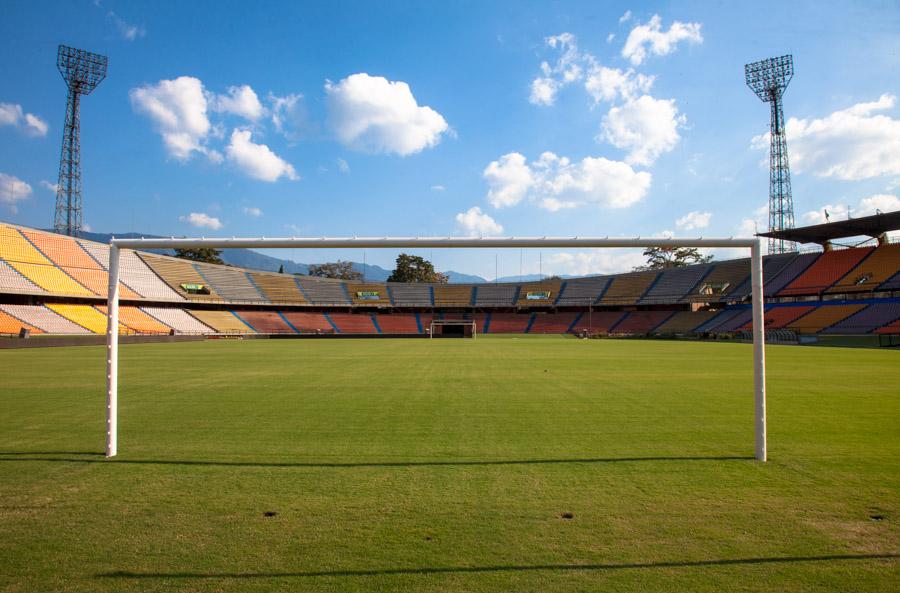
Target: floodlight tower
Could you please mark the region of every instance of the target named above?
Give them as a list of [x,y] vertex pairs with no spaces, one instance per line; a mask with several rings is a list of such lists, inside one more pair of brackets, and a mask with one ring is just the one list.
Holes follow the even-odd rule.
[[80,96],[90,94],[106,76],[108,60],[105,56],[70,47],[59,45],[57,62],[58,68],[68,87],[66,115],[62,143],[55,212],[54,228],[55,232],[77,237],[82,227],[82,195],[80,149],[80,118],[79,114]]
[[[769,224],[769,232],[792,228],[794,224],[791,183],[782,101],[783,94],[793,76],[793,66],[792,55],[785,55],[752,63],[745,65],[745,73],[746,83],[762,101],[771,103],[770,144]],[[770,238],[768,253],[782,253],[796,250],[793,242]]]

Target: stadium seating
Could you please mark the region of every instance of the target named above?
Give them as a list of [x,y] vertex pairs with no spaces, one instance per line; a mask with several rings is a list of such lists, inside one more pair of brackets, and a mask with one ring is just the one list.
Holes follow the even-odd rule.
[[[782,271],[798,257],[798,253],[789,253],[765,256],[763,260],[763,277],[765,284],[764,294],[767,296],[774,294],[769,287],[769,283],[779,277]],[[746,279],[736,288],[728,294],[728,300],[742,300],[750,296],[752,289],[752,282],[748,272]],[[785,281],[790,282],[791,278]],[[749,259],[748,261],[748,271],[749,269]]]
[[0,306],[0,310],[49,334],[87,334],[92,333],[83,327],[72,322],[44,306],[38,305],[16,305],[6,304]]
[[350,334],[373,334],[377,333],[371,314],[367,313],[330,313],[328,316],[336,326],[339,333]]
[[814,252],[812,253],[790,254],[794,256],[782,267],[780,271],[773,275],[764,275],[765,282],[764,293],[766,297],[773,296],[777,294],[786,286],[792,282],[797,278],[811,265],[812,265],[821,254]]
[[639,304],[654,304],[675,303],[685,298],[712,269],[711,265],[693,265],[678,268],[674,268],[663,271],[661,275],[640,299]]
[[329,305],[340,304],[351,304],[344,283],[338,280],[329,279],[306,276],[297,276],[298,281],[308,301],[312,303]]
[[259,333],[286,334],[291,334],[298,333],[275,311],[241,311],[235,313],[255,329]]
[[369,283],[361,283],[347,282],[346,287],[352,302],[356,305],[390,305],[390,300],[385,284]]
[[[137,307],[131,306],[119,306],[119,322],[134,333],[141,334],[169,334],[172,328],[146,313]],[[95,308],[105,317],[107,314],[107,306],[103,305],[99,305]],[[107,327],[104,323],[104,333]]]
[[655,328],[654,333],[663,334],[686,334],[691,332],[717,315],[719,311],[679,311],[667,319],[661,324]]
[[172,307],[151,307],[145,306],[141,308],[144,312],[175,330],[178,334],[205,334],[215,332],[212,328],[202,323],[183,309]]
[[23,321],[1,310],[0,311],[0,334],[11,334],[15,335],[19,334],[22,329],[27,329],[33,334],[39,334],[44,333],[42,330]]
[[275,303],[305,303],[306,299],[301,292],[294,275],[250,272],[250,277],[266,298],[268,301]]
[[[222,299],[193,266],[191,261],[141,252],[139,256],[153,272],[169,285],[178,295],[188,300],[211,301],[221,301]],[[202,285],[209,293],[193,293],[186,290],[184,285]]]
[[787,327],[799,333],[808,334],[818,333],[865,308],[865,304],[851,304],[835,305],[825,304],[817,307],[807,314],[788,324]]
[[265,298],[253,284],[248,275],[243,269],[219,265],[198,262],[193,265],[203,278],[206,284],[211,285],[215,291],[225,300],[231,302],[268,302]]
[[469,285],[441,284],[433,284],[434,294],[434,303],[436,307],[447,306],[469,306],[472,302],[473,286]]
[[[802,306],[771,306],[766,308],[764,315],[765,328],[768,330],[783,329],[799,318],[802,317],[815,309],[815,305],[804,305]],[[752,320],[749,320],[737,330],[751,330],[753,326]],[[752,312],[749,308],[750,315],[752,318]]]
[[[121,284],[147,299],[167,301],[183,301],[184,299],[175,292],[141,260],[133,250],[121,249],[119,256],[119,271]],[[78,243],[104,270],[108,270],[109,247],[107,245],[79,239]],[[124,295],[120,291],[120,296]]]
[[416,319],[416,315],[412,313],[402,313],[382,314],[380,313],[376,315],[376,321],[383,334],[415,334],[422,333],[419,329]]
[[585,329],[591,333],[609,333],[611,328],[615,326],[627,314],[622,311],[595,311],[584,313],[581,317],[572,331],[579,332]]
[[528,327],[532,314],[528,313],[518,314],[520,313],[501,313],[492,313],[490,319],[486,333],[494,334],[511,333],[524,333]]
[[416,284],[388,283],[387,285],[391,298],[392,303],[396,306],[413,307],[429,307],[433,305],[431,287],[429,284]]
[[539,313],[535,314],[529,333],[534,334],[561,334],[566,333],[580,315],[586,315],[579,312],[565,312],[563,313]]
[[[61,316],[95,334],[105,334],[107,330],[107,317],[105,313],[101,313],[97,308],[89,305],[66,304],[60,303],[47,303],[46,307]],[[119,321],[119,334],[130,334],[135,332],[123,324],[121,320]]]
[[892,333],[892,329],[896,329],[900,320],[900,302],[893,301],[889,302],[876,302],[824,330],[824,334],[863,334],[872,332],[879,333]]
[[866,258],[844,276],[826,292],[831,293],[845,293],[874,291],[900,270],[900,244],[889,244],[878,247]]
[[[517,302],[517,306],[524,307],[543,306],[552,305],[555,301],[560,292],[561,280],[547,280],[532,282],[528,282],[521,284]],[[536,298],[541,293],[549,293],[548,299]],[[532,298],[528,298],[530,294]]]
[[210,310],[191,310],[190,313],[204,324],[212,328],[218,333],[255,333],[255,330],[230,311]]
[[289,323],[302,333],[332,333],[335,331],[334,327],[326,318],[323,313],[317,312],[291,312],[285,311],[283,314]]
[[32,245],[18,229],[0,223],[0,259],[5,260],[7,264],[34,284],[51,293],[58,295],[85,296],[95,296],[92,292],[74,280],[53,263]]
[[572,279],[566,281],[565,288],[556,301],[556,305],[569,306],[587,306],[597,302],[597,301],[607,288],[613,279],[613,276],[595,276],[586,278]]
[[510,306],[515,305],[518,286],[514,284],[506,284],[486,283],[475,286],[476,294],[476,298],[475,302],[476,306]]
[[610,333],[621,334],[648,334],[674,314],[670,311],[634,311],[628,313],[623,319],[610,329]]
[[822,254],[801,274],[777,293],[778,296],[804,295],[811,295],[820,294],[855,267],[875,249],[870,247],[828,251]]
[[712,269],[691,291],[682,298],[682,302],[706,302],[722,300],[742,286],[745,281],[749,279],[750,269],[750,261],[747,257],[743,259],[729,260],[713,264]]
[[598,303],[604,305],[623,305],[636,304],[660,274],[654,270],[649,272],[639,272],[615,276],[612,282]]
[[873,333],[880,334],[900,334],[900,319],[884,326],[875,329]]
[[4,261],[0,259],[0,286],[4,292],[41,293],[45,291],[30,281]]
[[900,290],[900,271],[899,273],[894,274],[891,278],[880,286],[879,285],[879,290]]
[[708,321],[695,328],[693,332],[698,333],[713,332],[713,333],[734,331],[750,321],[752,314],[750,307],[739,307],[741,308],[726,309],[722,310]]

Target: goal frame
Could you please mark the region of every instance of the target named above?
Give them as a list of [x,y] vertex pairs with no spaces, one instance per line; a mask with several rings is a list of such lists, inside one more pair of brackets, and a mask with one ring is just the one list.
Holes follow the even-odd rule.
[[464,319],[458,320],[436,320],[432,319],[429,326],[429,339],[433,339],[435,326],[452,325],[469,325],[472,329],[472,338],[473,340],[477,339],[477,322],[474,320],[468,320]]
[[754,388],[754,439],[756,460],[764,463],[767,459],[764,299],[763,292],[762,238],[673,238],[525,237],[489,237],[469,238],[453,237],[315,238],[205,238],[170,238],[111,239],[109,250],[109,270],[107,326],[106,458],[118,455],[118,375],[119,259],[120,249],[229,248],[367,249],[428,248],[650,248],[654,247],[745,248],[750,249]]

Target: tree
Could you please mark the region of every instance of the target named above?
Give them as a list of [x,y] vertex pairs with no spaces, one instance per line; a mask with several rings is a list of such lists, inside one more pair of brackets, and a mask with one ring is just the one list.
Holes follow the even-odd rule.
[[201,248],[185,249],[177,248],[175,251],[175,257],[194,261],[203,262],[221,265],[225,263],[220,256],[223,251],[212,248]]
[[443,284],[448,282],[448,276],[442,273],[436,272],[432,263],[421,257],[407,254],[399,254],[396,260],[396,265],[395,269],[387,280],[389,282],[426,283],[436,283]]
[[284,266],[285,265],[281,264],[278,271],[279,274],[284,274]]
[[336,262],[331,262],[320,264],[309,264],[309,275],[312,276],[346,280],[359,280],[363,278],[360,272],[353,270],[353,266],[352,262],[339,260]]
[[643,254],[647,259],[647,264],[635,267],[633,271],[660,270],[686,266],[694,264],[698,264],[707,263],[713,259],[712,255],[703,256],[697,248],[681,247],[649,247],[644,250]]

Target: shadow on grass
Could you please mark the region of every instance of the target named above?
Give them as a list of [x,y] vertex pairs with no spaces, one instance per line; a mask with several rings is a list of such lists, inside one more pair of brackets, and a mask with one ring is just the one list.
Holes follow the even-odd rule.
[[[529,459],[402,461],[368,462],[259,462],[162,459],[158,460],[140,459],[106,459],[102,453],[81,452],[77,453],[24,453],[0,453],[0,462],[42,461],[68,463],[95,463],[137,465],[165,465],[225,467],[272,468],[338,468],[393,467],[488,466],[503,466],[557,464],[592,464],[634,462],[684,462],[707,461],[754,461],[754,456],[663,456],[600,458],[581,458],[557,459],[547,458]],[[70,458],[62,457],[48,457],[44,455],[77,455],[85,457]]]
[[881,554],[843,554],[812,556],[766,557],[691,561],[681,561],[633,563],[586,564],[582,565],[564,564],[439,567],[383,569],[292,572],[162,572],[158,573],[119,571],[97,574],[101,578],[146,579],[195,579],[218,578],[244,579],[273,578],[350,577],[409,575],[456,574],[543,571],[608,571],[642,569],[686,568],[820,562],[883,560],[900,558],[900,554],[885,553]]

